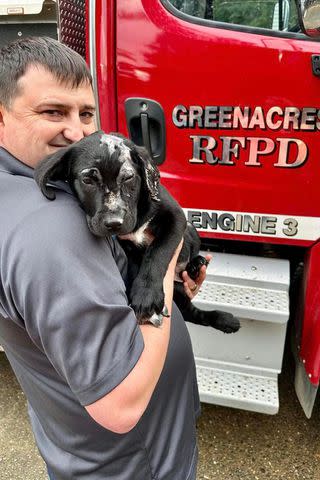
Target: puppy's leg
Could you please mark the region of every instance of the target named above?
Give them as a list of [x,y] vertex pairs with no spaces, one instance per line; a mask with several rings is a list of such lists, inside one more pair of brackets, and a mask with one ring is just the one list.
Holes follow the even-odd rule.
[[162,210],[154,220],[151,227],[155,237],[153,241],[146,250],[137,276],[133,282],[130,294],[131,305],[135,311],[139,322],[143,323],[148,320],[154,313],[160,314],[164,307],[164,301],[163,280],[168,268],[171,259],[182,237],[185,227],[186,221],[183,213],[179,207],[177,210],[171,209]]
[[204,326],[209,326],[225,333],[233,333],[238,331],[240,327],[239,319],[235,317],[230,313],[218,310],[208,311],[201,310],[194,306],[184,291],[183,283],[175,282],[174,295],[174,300],[180,310],[185,321]]
[[[240,327],[240,321],[230,313],[217,310],[211,311],[204,311],[199,309],[193,305],[184,290],[183,283],[175,282],[174,295],[174,300],[181,312],[185,321],[196,324],[205,326],[209,326],[227,333],[232,333],[238,331]],[[201,266],[208,264],[207,260],[199,254],[200,246],[200,239],[196,230],[189,222],[184,237],[184,242],[182,250],[177,263],[177,267],[180,265],[187,265],[182,269],[186,269],[191,279],[196,280],[199,274]],[[182,272],[177,269],[177,276]]]

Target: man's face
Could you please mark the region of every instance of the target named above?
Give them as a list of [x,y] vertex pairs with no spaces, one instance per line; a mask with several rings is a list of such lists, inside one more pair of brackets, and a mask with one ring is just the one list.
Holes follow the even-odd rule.
[[61,83],[49,72],[39,65],[29,66],[25,74],[19,79],[18,84],[20,88],[19,94],[13,100],[8,110],[0,105],[0,145],[22,162],[34,168],[41,159],[59,149],[75,142],[95,131],[94,119],[95,103],[92,88],[88,82],[74,88],[67,84]]

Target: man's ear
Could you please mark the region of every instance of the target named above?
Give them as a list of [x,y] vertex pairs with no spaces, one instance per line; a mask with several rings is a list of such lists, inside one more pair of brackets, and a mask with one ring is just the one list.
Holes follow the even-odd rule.
[[50,200],[55,200],[56,196],[52,189],[47,189],[47,183],[54,180],[64,180],[68,179],[70,170],[70,159],[72,155],[72,151],[74,147],[71,144],[71,146],[64,148],[59,149],[57,152],[48,156],[39,162],[34,171],[34,178],[41,190],[41,191],[46,198]]

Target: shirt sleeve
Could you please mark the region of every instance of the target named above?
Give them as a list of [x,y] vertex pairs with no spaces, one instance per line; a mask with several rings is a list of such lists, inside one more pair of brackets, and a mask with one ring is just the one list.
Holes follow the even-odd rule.
[[49,207],[31,215],[18,225],[7,240],[6,269],[7,273],[6,292],[15,306],[17,316],[23,319],[24,327],[35,344],[47,357],[55,369],[68,384],[74,394],[83,406],[94,402],[105,395],[118,385],[130,372],[138,360],[144,348],[143,338],[134,313],[127,303],[124,283],[116,264],[109,243],[106,239],[93,236],[88,229],[83,212],[79,209],[65,208],[61,215],[61,205],[52,202]]

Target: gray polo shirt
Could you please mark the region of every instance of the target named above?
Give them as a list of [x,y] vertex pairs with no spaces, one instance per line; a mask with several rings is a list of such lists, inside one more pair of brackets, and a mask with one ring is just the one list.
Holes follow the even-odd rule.
[[57,181],[53,183],[57,197],[55,201],[49,201],[42,195],[33,179],[33,170],[17,160],[4,150],[0,150],[0,341],[28,400],[30,419],[39,450],[55,476],[56,480],[156,480],[194,480],[197,455],[195,425],[199,404],[194,362],[189,335],[179,311],[174,307],[170,342],[163,371],[147,409],[136,427],[127,434],[116,434],[100,426],[89,416],[84,407],[107,394],[127,376],[138,360],[144,347],[143,339],[134,314],[127,302],[124,282],[127,260],[117,241],[94,237],[88,230],[84,214],[66,183]]

